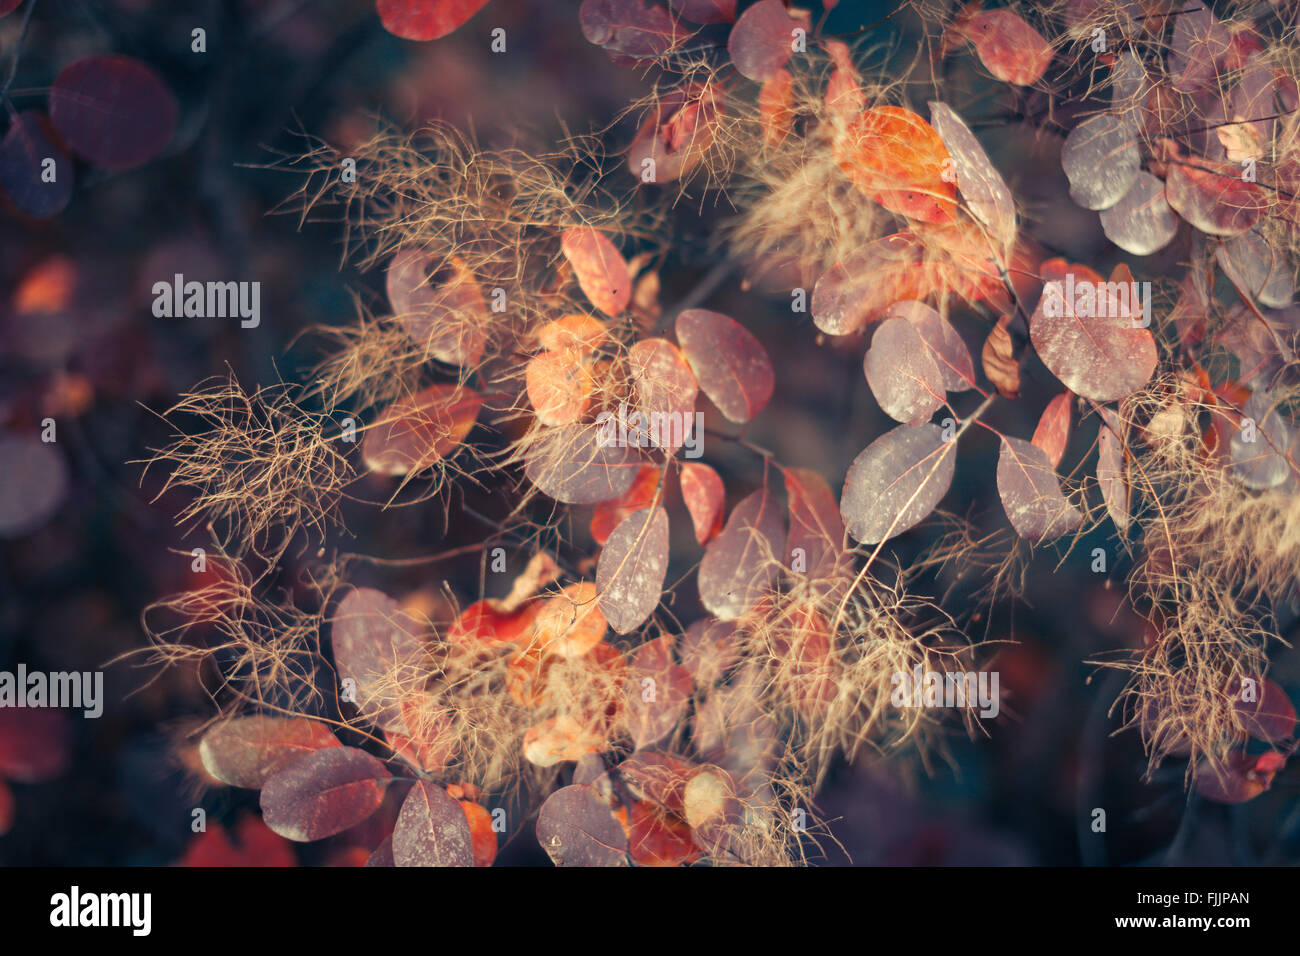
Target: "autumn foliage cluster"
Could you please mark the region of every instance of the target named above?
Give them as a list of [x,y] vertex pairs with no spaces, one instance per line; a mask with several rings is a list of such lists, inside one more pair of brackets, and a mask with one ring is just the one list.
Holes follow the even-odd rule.
[[[356,260],[382,271],[387,309],[364,309],[354,328],[321,330],[327,353],[309,381],[248,391],[233,376],[200,385],[167,414],[185,427],[149,464],[191,495],[182,519],[212,529],[209,580],[146,614],[158,660],[212,659],[220,666],[219,716],[197,748],[212,782],[259,790],[265,824],[289,840],[320,841],[388,812],[371,865],[484,865],[522,833],[561,865],[781,864],[809,859],[828,832],[816,812],[816,789],[835,760],[928,760],[954,731],[981,737],[979,709],[905,708],[892,699],[898,674],[978,671],[989,662],[976,606],[917,589],[924,568],[958,564],[983,577],[987,602],[1014,600],[1018,567],[1061,560],[1086,536],[1105,535],[1100,558],[1127,568],[1128,603],[1148,624],[1138,646],[1090,662],[1124,677],[1114,709],[1145,744],[1152,769],[1175,760],[1205,798],[1238,803],[1263,793],[1294,752],[1295,709],[1268,673],[1300,566],[1294,276],[1300,241],[1297,40],[1292,4],[1207,6],[1172,0],[1079,0],[989,8],[919,0],[892,13],[922,23],[926,40],[903,73],[884,68],[871,31],[831,37],[821,15],[778,0],[583,0],[572,26],[621,68],[653,78],[653,94],[628,106],[625,127],[584,131],[550,150],[480,150],[466,130],[383,133],[346,156],[324,141],[294,160],[302,214],[336,209]],[[770,407],[783,364],[737,315],[710,309],[710,293],[734,276],[755,299],[788,305],[809,349],[857,350],[872,397],[894,426],[867,436],[846,474],[821,474],[797,460],[798,441],[767,449],[746,438],[746,425]],[[339,554],[340,506],[368,497],[379,508],[439,508],[457,522],[469,487],[501,489],[511,508],[474,546],[431,558],[479,566],[481,591],[391,595],[357,580],[385,558]],[[1092,263],[1059,254],[989,147],[1008,118],[1050,143],[1081,216],[1096,214],[1109,245]],[[681,302],[660,302],[683,214],[710,205],[731,213],[708,242],[718,265]],[[491,0],[377,0],[384,27],[409,41],[443,43]],[[997,470],[968,478],[997,489],[1007,534],[977,536],[952,483],[974,430],[997,437]],[[1032,433],[1014,434],[992,423],[1031,378],[1056,383]],[[893,548],[925,522],[949,528],[913,564],[895,560]],[[723,445],[754,458],[762,481],[745,485],[711,457]],[[290,548],[321,558],[307,579],[286,587],[276,568]]]

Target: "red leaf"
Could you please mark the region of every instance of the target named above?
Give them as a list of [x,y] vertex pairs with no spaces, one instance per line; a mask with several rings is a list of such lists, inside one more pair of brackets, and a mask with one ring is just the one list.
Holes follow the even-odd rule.
[[616,498],[628,491],[635,480],[642,463],[634,448],[616,441],[617,421],[612,417],[594,423],[568,425],[547,430],[527,452],[525,464],[525,474],[544,493],[558,501],[570,504],[592,504]]
[[723,314],[703,309],[686,309],[676,319],[676,334],[681,347],[701,387],[726,418],[737,423],[749,421],[769,403],[774,389],[774,372],[766,351],[758,339],[733,319]]
[[608,804],[602,801],[591,786],[578,785],[559,788],[544,803],[539,813],[536,828],[538,842],[556,866],[626,866],[627,836]]
[[1194,227],[1210,235],[1228,237],[1244,233],[1256,224],[1267,207],[1267,196],[1257,185],[1241,179],[1240,171],[1227,166],[1222,173],[1177,162],[1170,162],[1164,191],[1170,206]]
[[1235,695],[1234,707],[1248,733],[1254,738],[1272,743],[1288,739],[1294,736],[1297,718],[1295,709],[1285,691],[1271,679],[1256,679],[1256,699],[1252,701],[1243,700],[1240,692]]
[[459,803],[464,812],[470,829],[473,849],[474,867],[487,867],[492,865],[498,849],[498,839],[491,813],[483,805],[465,800],[460,800]]
[[298,864],[291,844],[276,834],[261,820],[251,813],[244,813],[236,824],[236,840],[232,841],[224,827],[218,822],[192,839],[178,865],[184,867],[294,867]]
[[547,426],[562,426],[578,422],[587,413],[595,387],[595,381],[586,361],[576,351],[556,352],[547,351],[528,360],[525,372],[525,383],[529,402],[539,422]]
[[1044,264],[1044,277],[1048,280],[1028,326],[1034,347],[1044,364],[1073,392],[1099,402],[1122,399],[1147,383],[1154,372],[1158,357],[1151,330],[1134,326],[1134,321],[1142,319],[1142,307],[1137,301],[1138,283],[1104,281],[1094,271],[1080,266],[1067,266],[1059,259]]
[[583,0],[579,10],[579,20],[583,34],[588,41],[603,48],[618,61],[652,59],[663,55],[681,45],[693,32],[685,27],[667,10],[660,6],[646,7],[646,0]]
[[1286,758],[1282,754],[1271,751],[1258,756],[1241,753],[1233,754],[1221,776],[1210,769],[1203,769],[1196,779],[1196,789],[1200,795],[1211,801],[1230,804],[1241,803],[1253,799],[1270,788],[1275,774],[1286,764]]
[[1123,530],[1128,526],[1130,519],[1129,507],[1130,489],[1125,473],[1124,450],[1121,440],[1121,423],[1117,414],[1109,408],[1100,408],[1102,423],[1099,433],[1099,455],[1096,475],[1107,509],[1118,529]]
[[429,41],[448,35],[464,24],[486,5],[489,0],[377,0],[376,7],[383,26],[392,34],[405,39],[417,41]]
[[836,67],[826,85],[825,102],[828,115],[836,122],[848,123],[866,107],[866,96],[860,84],[860,79],[847,45],[840,41],[827,41],[824,46]]
[[455,451],[472,429],[484,399],[471,388],[437,384],[395,402],[382,412],[379,419],[368,427],[363,445],[363,459],[370,470],[380,474],[398,476],[416,473],[432,467]]
[[764,82],[758,97],[759,114],[765,143],[774,146],[783,142],[792,130],[794,119],[794,100],[793,77],[786,69],[780,69]]
[[1026,539],[1035,542],[1055,538],[1077,527],[1083,520],[1083,515],[1069,503],[1062,493],[1057,475],[1045,452],[1033,444],[1003,435],[997,473],[998,490],[1007,516],[1017,533]]
[[697,542],[702,545],[718,534],[722,528],[724,507],[724,487],[721,479],[713,468],[705,464],[692,462],[683,462],[680,479],[683,498],[692,520]]
[[891,306],[901,300],[921,299],[930,292],[932,285],[930,271],[923,262],[924,247],[912,233],[899,233],[872,241],[826,271],[816,282],[811,301],[811,312],[817,329],[832,335],[851,334],[882,317]]
[[152,68],[135,59],[119,55],[95,55],[78,60],[63,69],[55,79],[50,92],[50,119],[62,139],[75,153],[103,168],[121,170],[138,166],[162,152],[172,138],[177,118],[177,103],[163,81]]
[[873,544],[893,537],[911,528],[930,514],[949,489],[954,471],[956,442],[944,440],[942,429],[932,423],[919,426],[900,425],[880,436],[857,456],[847,473],[841,501],[841,511],[850,535],[863,544]]
[[875,331],[870,347],[864,357],[864,372],[873,394],[883,410],[897,421],[917,425],[927,421],[944,402],[944,379],[932,354],[926,347],[916,327],[904,317],[887,318]]
[[917,114],[897,106],[882,106],[864,112],[852,122],[835,145],[835,157],[840,167],[856,187],[869,198],[893,212],[921,221],[939,223],[951,221],[956,213],[956,187],[947,171],[952,158],[937,132]]
[[364,751],[351,747],[332,747],[317,751],[292,763],[267,780],[260,797],[264,820],[270,828],[283,837],[300,842],[309,842],[335,835],[363,821],[378,809],[383,800],[385,789],[378,781],[390,779],[391,775],[380,761]]
[[703,853],[695,846],[690,826],[683,820],[669,814],[646,802],[637,802],[630,807],[627,828],[630,855],[638,866],[669,867],[686,865],[699,859]]
[[619,315],[627,308],[633,290],[627,263],[610,240],[593,227],[575,227],[566,230],[561,237],[562,252],[572,268],[584,293],[596,308],[612,317]]
[[976,12],[965,27],[966,34],[971,40],[982,63],[997,79],[1017,85],[1031,85],[1042,77],[1053,57],[1051,45],[1017,13],[1005,8]]
[[690,701],[693,687],[691,672],[673,660],[672,650],[674,638],[670,635],[641,644],[632,655],[628,670],[628,716],[634,745],[637,749],[658,744],[676,729]]
[[487,339],[488,309],[479,285],[460,257],[453,257],[432,277],[427,270],[439,257],[415,248],[398,250],[390,262],[386,274],[386,292],[395,316],[410,338],[436,360],[456,365],[473,365],[481,359]]
[[331,641],[335,666],[340,681],[355,681],[355,704],[362,713],[382,728],[407,732],[399,713],[404,680],[409,682],[412,670],[417,667],[422,651],[423,627],[394,600],[376,589],[362,588],[351,591],[340,603],[332,620]]
[[661,506],[631,514],[615,530],[598,559],[596,581],[601,611],[617,634],[627,634],[646,621],[659,602],[668,565],[669,527],[667,515]]
[[629,515],[652,505],[658,493],[661,470],[653,465],[645,464],[640,466],[634,482],[627,492],[615,499],[597,504],[591,520],[590,529],[593,538],[598,545],[604,546],[615,528]]
[[975,377],[973,363],[969,351],[961,337],[951,325],[933,308],[917,300],[906,300],[895,303],[888,311],[887,317],[902,317],[912,324],[937,366],[946,391],[959,392],[975,387]]
[[[67,204],[72,194],[74,171],[72,160],[51,139],[49,118],[37,111],[25,111],[14,116],[0,147],[0,186],[19,210],[36,218],[47,219],[59,213]],[[43,180],[44,162],[47,158],[54,159],[55,182],[47,182]]]
[[260,789],[268,778],[295,760],[324,748],[342,746],[324,724],[310,719],[251,715],[222,722],[208,731],[200,742],[199,753],[205,769],[215,778],[231,786]]
[[700,594],[705,607],[720,620],[732,620],[744,613],[779,576],[781,564],[781,548],[786,537],[782,516],[775,500],[764,490],[758,490],[743,500],[732,510],[721,533],[708,544],[697,575]]
[[664,183],[677,180],[696,165],[713,144],[722,110],[722,101],[719,88],[711,84],[691,83],[673,90],[656,103],[651,114],[642,124],[628,151],[628,167],[633,174],[648,183]]
[[794,569],[797,554],[802,557],[803,573],[809,579],[832,578],[847,566],[847,553],[844,548],[845,530],[837,502],[826,480],[817,472],[807,469],[783,468],[789,509],[789,529],[786,542],[786,563]]
[[637,409],[646,419],[646,440],[652,445],[674,454],[687,440],[694,427],[694,409],[699,387],[692,369],[675,345],[664,339],[644,339],[632,346],[627,357],[629,371],[634,385]]
[[460,804],[441,787],[429,780],[419,780],[412,788],[402,805],[393,833],[392,847],[395,864],[399,867],[467,867],[475,865],[473,838],[467,816]]
[[[67,768],[70,758],[70,727],[67,715],[61,710],[17,708],[7,705],[0,708],[0,776],[21,783],[42,783],[60,776]],[[18,693],[25,693],[26,688],[18,688]]]
[[806,13],[801,19],[792,17],[781,0],[760,0],[741,14],[731,31],[728,42],[728,50],[735,66],[742,75],[757,82],[766,81],[785,65],[793,54],[794,44],[793,30],[798,27],[808,31],[809,19]]
[[700,24],[709,24],[730,22],[734,21],[736,14],[736,0],[669,0],[670,4],[677,13],[687,19]]
[[1067,445],[1070,430],[1072,393],[1066,391],[1055,397],[1048,405],[1041,416],[1031,443],[1043,450],[1053,468],[1058,467]]

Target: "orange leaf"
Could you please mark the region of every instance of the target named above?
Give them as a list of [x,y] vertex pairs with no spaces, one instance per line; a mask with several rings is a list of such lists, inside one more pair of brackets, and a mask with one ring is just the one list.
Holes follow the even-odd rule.
[[893,106],[883,106],[865,112],[852,122],[835,146],[836,159],[841,168],[860,191],[889,210],[916,220],[939,223],[953,220],[956,210],[956,185],[946,181],[944,174],[951,157],[938,134],[923,118],[908,110]]
[[562,252],[572,267],[583,292],[596,308],[610,316],[617,316],[625,310],[630,300],[632,289],[627,263],[610,240],[596,229],[589,227],[574,227],[566,230],[561,237]]
[[683,498],[692,520],[697,541],[702,545],[706,543],[720,532],[723,526],[724,494],[723,482],[712,467],[701,463],[683,462],[680,480]]
[[545,352],[532,358],[527,364],[525,376],[528,397],[539,422],[548,426],[568,425],[579,421],[588,409],[595,386],[591,373],[577,353],[569,352]]
[[793,77],[783,67],[764,82],[758,97],[758,105],[765,143],[772,146],[779,145],[791,132],[794,118]]
[[537,642],[544,652],[557,654],[568,658],[581,657],[597,645],[605,635],[608,624],[597,603],[597,588],[593,582],[580,582],[569,586],[545,602],[535,619],[534,634]]
[[615,528],[629,515],[652,505],[654,501],[659,482],[660,468],[647,464],[640,467],[631,488],[619,497],[597,505],[591,520],[590,531],[597,544],[603,546]]
[[401,399],[384,410],[379,420],[369,427],[363,447],[363,457],[369,470],[386,475],[405,475],[429,468],[448,455],[460,444],[472,429],[484,398],[472,389],[447,385],[433,385],[407,398]]

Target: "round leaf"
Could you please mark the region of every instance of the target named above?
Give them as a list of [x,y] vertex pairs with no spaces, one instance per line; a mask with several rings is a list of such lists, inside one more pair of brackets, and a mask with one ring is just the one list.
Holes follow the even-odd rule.
[[945,495],[952,481],[955,463],[955,442],[945,440],[941,429],[932,423],[918,426],[901,425],[878,437],[854,460],[847,473],[841,501],[841,512],[851,537],[864,544],[873,544],[901,534],[925,518]]
[[289,764],[267,780],[260,799],[264,822],[277,834],[294,841],[309,842],[335,835],[363,821],[376,811],[384,800],[384,786],[377,781],[390,779],[391,775],[382,762],[364,751],[350,747],[330,747],[315,752]]
[[101,167],[117,170],[138,166],[161,153],[170,141],[176,126],[177,104],[170,91],[154,70],[140,61],[122,55],[95,55],[78,60],[63,69],[55,79],[50,92],[50,118],[61,138],[76,154]]

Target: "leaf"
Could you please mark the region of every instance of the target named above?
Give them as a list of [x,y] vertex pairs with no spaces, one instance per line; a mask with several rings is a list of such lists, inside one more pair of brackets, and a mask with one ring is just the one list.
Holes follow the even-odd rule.
[[650,615],[659,602],[668,565],[669,527],[667,514],[662,507],[653,507],[630,515],[615,529],[598,560],[596,582],[601,610],[616,633],[627,634],[642,624]]
[[936,223],[952,221],[956,211],[956,186],[944,177],[951,157],[938,133],[917,114],[897,106],[882,106],[864,112],[851,122],[834,146],[835,160],[858,190],[887,209],[912,219]]
[[1032,444],[1019,439],[1003,436],[997,472],[997,483],[1004,509],[1012,525],[1020,536],[1033,542],[1052,539],[1076,528],[1084,518],[1064,497],[1054,468],[1043,450]]
[[54,443],[43,442],[37,435],[0,433],[0,539],[10,539],[23,536],[45,525],[61,507],[69,489],[69,472],[65,459]]
[[367,427],[363,448],[363,459],[370,470],[379,474],[398,476],[417,473],[432,467],[453,453],[472,429],[485,399],[478,393],[466,387],[436,384],[395,402],[383,411],[378,420]]
[[827,82],[824,100],[827,115],[833,123],[849,123],[866,108],[866,98],[849,46],[841,41],[832,40],[824,42],[825,50],[836,67]]
[[498,840],[491,813],[481,804],[459,799],[459,804],[463,810],[469,826],[472,840],[474,867],[488,867],[492,865],[498,850]]
[[905,317],[887,318],[876,330],[864,358],[864,372],[873,394],[883,410],[897,421],[915,425],[927,421],[944,402],[944,379],[932,354],[925,346],[919,332]]
[[628,369],[633,383],[637,408],[646,421],[645,439],[652,445],[673,454],[689,439],[694,428],[694,409],[699,387],[691,367],[676,346],[663,338],[640,340],[632,346],[627,355]]
[[1253,738],[1271,743],[1287,740],[1294,736],[1297,718],[1295,709],[1284,690],[1269,678],[1256,678],[1257,692],[1253,701],[1243,700],[1241,692],[1234,695],[1234,708],[1246,731]]
[[528,361],[525,371],[525,384],[529,401],[539,422],[547,426],[562,426],[578,422],[588,410],[596,385],[592,374],[583,358],[574,351],[562,352],[543,352]]
[[395,601],[380,591],[369,588],[353,589],[340,603],[332,619],[331,638],[334,663],[339,679],[355,681],[355,704],[360,711],[382,728],[407,733],[399,711],[403,688],[412,681],[423,651],[423,627]]
[[1019,397],[1020,383],[1020,366],[1014,355],[1014,345],[1008,329],[1012,316],[1007,314],[1001,317],[986,339],[982,351],[981,359],[984,373],[1004,398],[1013,400]]
[[1196,789],[1201,796],[1214,802],[1232,804],[1245,802],[1258,796],[1269,789],[1277,772],[1285,766],[1286,756],[1273,750],[1260,755],[1233,754],[1221,775],[1210,769],[1203,769],[1196,779]]
[[1017,13],[1005,8],[975,12],[965,27],[966,35],[970,38],[981,61],[993,76],[1002,81],[1021,86],[1031,85],[1041,79],[1052,59],[1053,52],[1050,44]]
[[1175,20],[1169,55],[1169,72],[1174,78],[1173,89],[1185,93],[1206,89],[1214,84],[1216,77],[1216,61],[1228,53],[1231,43],[1231,35],[1226,26],[1202,4],[1198,3],[1194,7],[1180,8]]
[[789,511],[789,527],[786,543],[786,561],[791,564],[797,552],[802,552],[807,577],[811,579],[832,576],[846,565],[847,553],[844,548],[845,536],[844,523],[836,500],[826,480],[818,473],[809,469],[783,468]]
[[1032,343],[1043,363],[1073,392],[1101,403],[1121,399],[1143,387],[1154,373],[1158,357],[1153,335],[1148,328],[1134,328],[1134,320],[1142,316],[1138,283],[1104,281],[1093,271],[1081,266],[1066,266],[1062,260],[1050,260],[1044,268],[1060,266],[1047,280],[1029,324]]
[[459,803],[448,794],[446,790],[429,780],[418,780],[411,789],[401,807],[392,836],[393,860],[398,867],[448,867],[473,866],[475,862],[472,834],[466,814]]
[[915,300],[903,300],[892,305],[887,313],[887,318],[900,317],[909,321],[919,334],[921,340],[938,367],[945,390],[952,392],[960,392],[975,387],[976,383],[973,363],[967,346],[955,329],[934,309],[922,302]]
[[728,41],[728,50],[733,63],[740,74],[754,81],[763,82],[769,79],[789,61],[794,51],[794,28],[801,27],[806,31],[809,25],[807,15],[799,19],[793,18],[780,0],[759,0],[740,15],[730,33]]
[[653,505],[657,496],[662,473],[659,467],[649,464],[642,464],[639,469],[635,480],[627,492],[615,499],[599,503],[595,508],[590,526],[592,537],[598,545],[604,546],[617,526],[631,514]]
[[653,111],[642,124],[628,151],[628,169],[643,182],[663,184],[679,179],[697,165],[713,144],[722,113],[722,100],[714,86],[702,83],[690,83],[671,91],[654,104]]
[[705,24],[725,23],[734,21],[736,14],[736,0],[669,0],[670,5],[681,16],[696,23]]
[[952,159],[958,192],[976,217],[988,227],[995,240],[1004,244],[1012,242],[1016,234],[1016,216],[1014,199],[1002,176],[992,164],[982,146],[958,113],[945,103],[932,100],[929,104],[931,124],[941,139]]
[[588,41],[603,48],[619,62],[658,58],[682,44],[693,32],[682,25],[667,9],[657,6],[647,8],[645,0],[583,0],[579,9],[579,21],[583,34]]
[[[63,211],[71,197],[74,180],[73,162],[52,139],[49,118],[39,111],[24,111],[13,116],[11,124],[0,144],[0,186],[19,210],[38,219],[49,219]],[[43,181],[45,159],[54,159],[55,182]]]
[[429,41],[449,35],[463,25],[487,4],[488,0],[377,0],[376,7],[382,24],[387,31],[401,38],[416,41]]
[[297,863],[291,844],[276,834],[253,813],[244,813],[237,823],[238,846],[234,843],[221,823],[213,823],[210,828],[197,834],[187,846],[184,855],[177,865],[183,867],[295,867]]
[[208,731],[200,743],[199,754],[206,771],[217,779],[231,786],[260,789],[268,778],[293,761],[323,748],[342,746],[324,724],[305,718],[285,718],[260,715],[253,715],[224,721]]
[[1086,209],[1103,210],[1115,205],[1132,189],[1140,171],[1141,157],[1136,136],[1131,126],[1115,113],[1103,113],[1083,119],[1067,136],[1061,150],[1061,165],[1068,179],[1070,196],[1075,203]]
[[68,768],[71,758],[71,728],[68,716],[63,710],[2,707],[0,711],[0,777],[19,783],[43,783],[61,776]]
[[736,635],[737,626],[732,622],[724,622],[708,616],[692,623],[683,636],[680,649],[682,664],[691,674],[696,683],[706,688],[723,679],[730,668],[740,660],[741,648]]
[[390,261],[386,274],[386,292],[395,317],[409,337],[435,359],[452,365],[467,366],[476,364],[482,356],[487,340],[488,308],[480,287],[472,273],[460,257],[450,257],[432,277],[428,269],[440,257],[416,248],[408,247],[398,251]]
[[691,672],[673,660],[673,636],[667,635],[640,645],[632,655],[628,670],[628,703],[630,730],[636,749],[659,744],[677,728],[690,702],[693,688]]
[[1040,418],[1031,442],[1043,451],[1053,468],[1058,467],[1066,449],[1070,430],[1071,418],[1072,392],[1065,391],[1051,400]]
[[931,285],[928,269],[923,263],[924,247],[912,233],[899,233],[872,241],[826,271],[816,282],[810,304],[814,323],[819,330],[832,335],[849,335],[882,317],[890,307],[901,300],[919,299],[929,293]]
[[760,121],[763,131],[764,143],[770,146],[780,145],[791,133],[795,117],[793,77],[786,69],[779,69],[763,83],[758,99]]
[[1166,199],[1170,206],[1193,226],[1206,234],[1225,237],[1238,235],[1254,227],[1267,207],[1267,198],[1256,184],[1243,181],[1238,171],[1219,172],[1171,161],[1166,180]]
[[616,423],[612,418],[598,423],[568,425],[546,430],[528,451],[525,463],[525,474],[542,492],[558,501],[569,504],[592,504],[616,498],[628,491],[636,479],[641,463],[635,450],[616,441]]
[[626,866],[627,836],[609,806],[599,798],[591,786],[578,785],[560,788],[550,795],[539,812],[536,828],[538,842],[556,866]]
[[65,67],[54,80],[49,97],[51,122],[62,140],[72,151],[95,165],[112,170],[123,170],[139,166],[161,153],[170,141],[176,128],[177,104],[168,87],[152,68],[130,57],[110,54],[84,57]]
[[1175,236],[1179,220],[1165,198],[1165,183],[1145,171],[1139,171],[1131,188],[1117,203],[1099,214],[1103,230],[1108,239],[1123,250],[1134,255],[1149,255],[1165,247]]
[[545,602],[535,619],[534,642],[544,654],[554,654],[568,658],[581,658],[601,643],[609,626],[598,599],[599,585],[584,581],[569,585]]
[[608,331],[604,323],[594,317],[583,314],[570,314],[546,323],[537,331],[537,339],[542,348],[548,351],[563,353],[576,353],[581,356],[586,356],[598,350],[606,344],[609,339]]
[[593,227],[574,227],[564,231],[561,241],[563,254],[571,266],[584,293],[596,308],[612,317],[618,316],[627,308],[632,292],[632,285],[627,263],[610,240]]
[[526,730],[523,741],[523,754],[526,760],[538,767],[549,768],[563,762],[578,761],[600,749],[605,743],[603,735],[596,732],[590,727],[584,726],[568,714],[561,714],[542,721]]
[[782,516],[774,499],[763,489],[751,494],[735,506],[721,532],[706,548],[697,576],[700,595],[705,607],[719,620],[728,621],[738,617],[751,607],[761,593],[775,582],[781,570],[780,552],[785,536]]
[[874,544],[907,531],[929,515],[946,493],[952,481],[955,463],[955,442],[944,440],[942,430],[932,423],[918,426],[900,425],[878,437],[855,458],[847,473],[840,508],[849,534],[862,544]]
[[746,423],[769,403],[774,389],[774,373],[768,354],[758,339],[733,319],[723,314],[703,309],[686,309],[678,315],[675,328],[679,344],[698,381],[708,397],[727,419],[736,423]]
[[1252,229],[1221,244],[1216,251],[1216,259],[1226,275],[1243,292],[1252,297],[1261,305],[1272,308],[1284,308],[1290,305],[1295,291],[1294,272],[1281,252],[1275,252],[1273,248],[1256,230]]
[[377,810],[383,801],[385,789],[379,782],[392,777],[379,759],[357,748],[341,746],[322,749],[291,763],[267,780],[261,793],[260,802],[265,823],[279,835],[298,842],[309,842],[335,835],[363,821]]
[[1099,432],[1099,455],[1097,469],[1097,479],[1108,511],[1120,531],[1126,530],[1130,521],[1130,489],[1125,472],[1124,449],[1121,440],[1121,425],[1118,415],[1110,408],[1101,408],[1099,412],[1103,422]]
[[1229,441],[1230,472],[1248,488],[1260,490],[1275,488],[1284,483],[1291,474],[1291,467],[1286,457],[1289,449],[1296,443],[1295,434],[1287,425],[1277,398],[1264,388],[1256,388],[1242,407],[1242,416],[1254,423],[1253,432],[1244,428],[1234,428]]
[[640,866],[664,867],[685,865],[697,861],[703,853],[694,843],[690,826],[679,817],[666,813],[658,807],[644,801],[632,804],[628,811],[627,828],[630,854],[634,863]]
[[722,528],[724,505],[724,487],[721,479],[713,468],[705,464],[693,462],[683,462],[680,475],[681,490],[686,507],[691,517],[697,542],[702,545],[718,534]]

